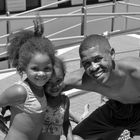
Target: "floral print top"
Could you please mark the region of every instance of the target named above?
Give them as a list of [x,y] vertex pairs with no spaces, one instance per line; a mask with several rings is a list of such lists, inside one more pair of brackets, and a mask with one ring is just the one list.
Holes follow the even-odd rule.
[[65,111],[64,107],[61,106],[63,105],[59,106],[58,108],[53,108],[49,106],[47,106],[47,109],[45,115],[44,123],[42,131],[42,133],[50,134],[51,135],[59,135],[63,134],[63,127],[64,117]]

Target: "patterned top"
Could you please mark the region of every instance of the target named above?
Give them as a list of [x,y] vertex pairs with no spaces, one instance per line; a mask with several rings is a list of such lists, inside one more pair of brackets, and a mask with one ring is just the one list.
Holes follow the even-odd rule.
[[57,108],[53,108],[49,106],[47,106],[47,109],[45,115],[44,124],[43,126],[42,133],[45,133],[49,135],[62,135],[63,133],[63,126],[65,113],[67,108],[65,104],[64,106],[65,103],[62,104],[58,107]]
[[47,104],[47,101],[45,95],[43,97],[39,97],[34,94],[30,88],[28,84],[23,81],[21,81],[15,84],[19,84],[21,85],[26,89],[27,93],[27,97],[24,103],[22,104],[16,105],[16,107],[23,111],[31,114],[36,113],[40,113],[45,112]]

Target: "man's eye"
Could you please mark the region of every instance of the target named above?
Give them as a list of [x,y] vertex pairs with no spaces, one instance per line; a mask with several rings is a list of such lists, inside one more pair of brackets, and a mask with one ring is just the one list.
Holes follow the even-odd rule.
[[85,62],[84,62],[81,64],[85,67],[89,67],[91,64],[91,62],[87,61]]
[[99,57],[98,57],[94,58],[94,60],[95,64],[97,62],[101,62],[99,61],[103,58]]

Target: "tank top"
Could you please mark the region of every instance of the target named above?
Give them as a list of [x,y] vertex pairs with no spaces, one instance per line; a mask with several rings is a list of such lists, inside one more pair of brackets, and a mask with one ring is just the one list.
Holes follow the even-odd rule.
[[27,93],[27,97],[24,103],[17,105],[15,106],[18,108],[23,111],[31,114],[36,113],[41,113],[46,111],[47,103],[47,101],[45,95],[43,97],[39,97],[34,94],[28,84],[23,81],[18,81],[20,82],[15,83],[21,85],[26,89]]
[[42,131],[42,133],[45,133],[49,135],[62,135],[63,133],[63,127],[64,117],[67,106],[66,104],[68,103],[64,103],[67,101],[63,101],[62,105],[58,106],[60,107],[54,108],[53,108],[49,106],[47,106],[47,109],[45,115],[44,123]]

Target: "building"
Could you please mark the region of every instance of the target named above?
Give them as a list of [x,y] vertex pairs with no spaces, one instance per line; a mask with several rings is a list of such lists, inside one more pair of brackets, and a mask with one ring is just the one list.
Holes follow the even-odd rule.
[[[16,12],[20,12],[28,10],[39,7],[45,5],[55,2],[60,1],[62,0],[0,0],[0,14],[4,14],[7,12],[5,11]],[[61,4],[55,5],[52,7],[51,7],[47,9],[57,8],[61,8],[74,6],[81,5],[83,1],[84,0],[70,0],[66,2]],[[110,2],[114,0],[87,0],[87,4],[94,4],[106,2]]]

